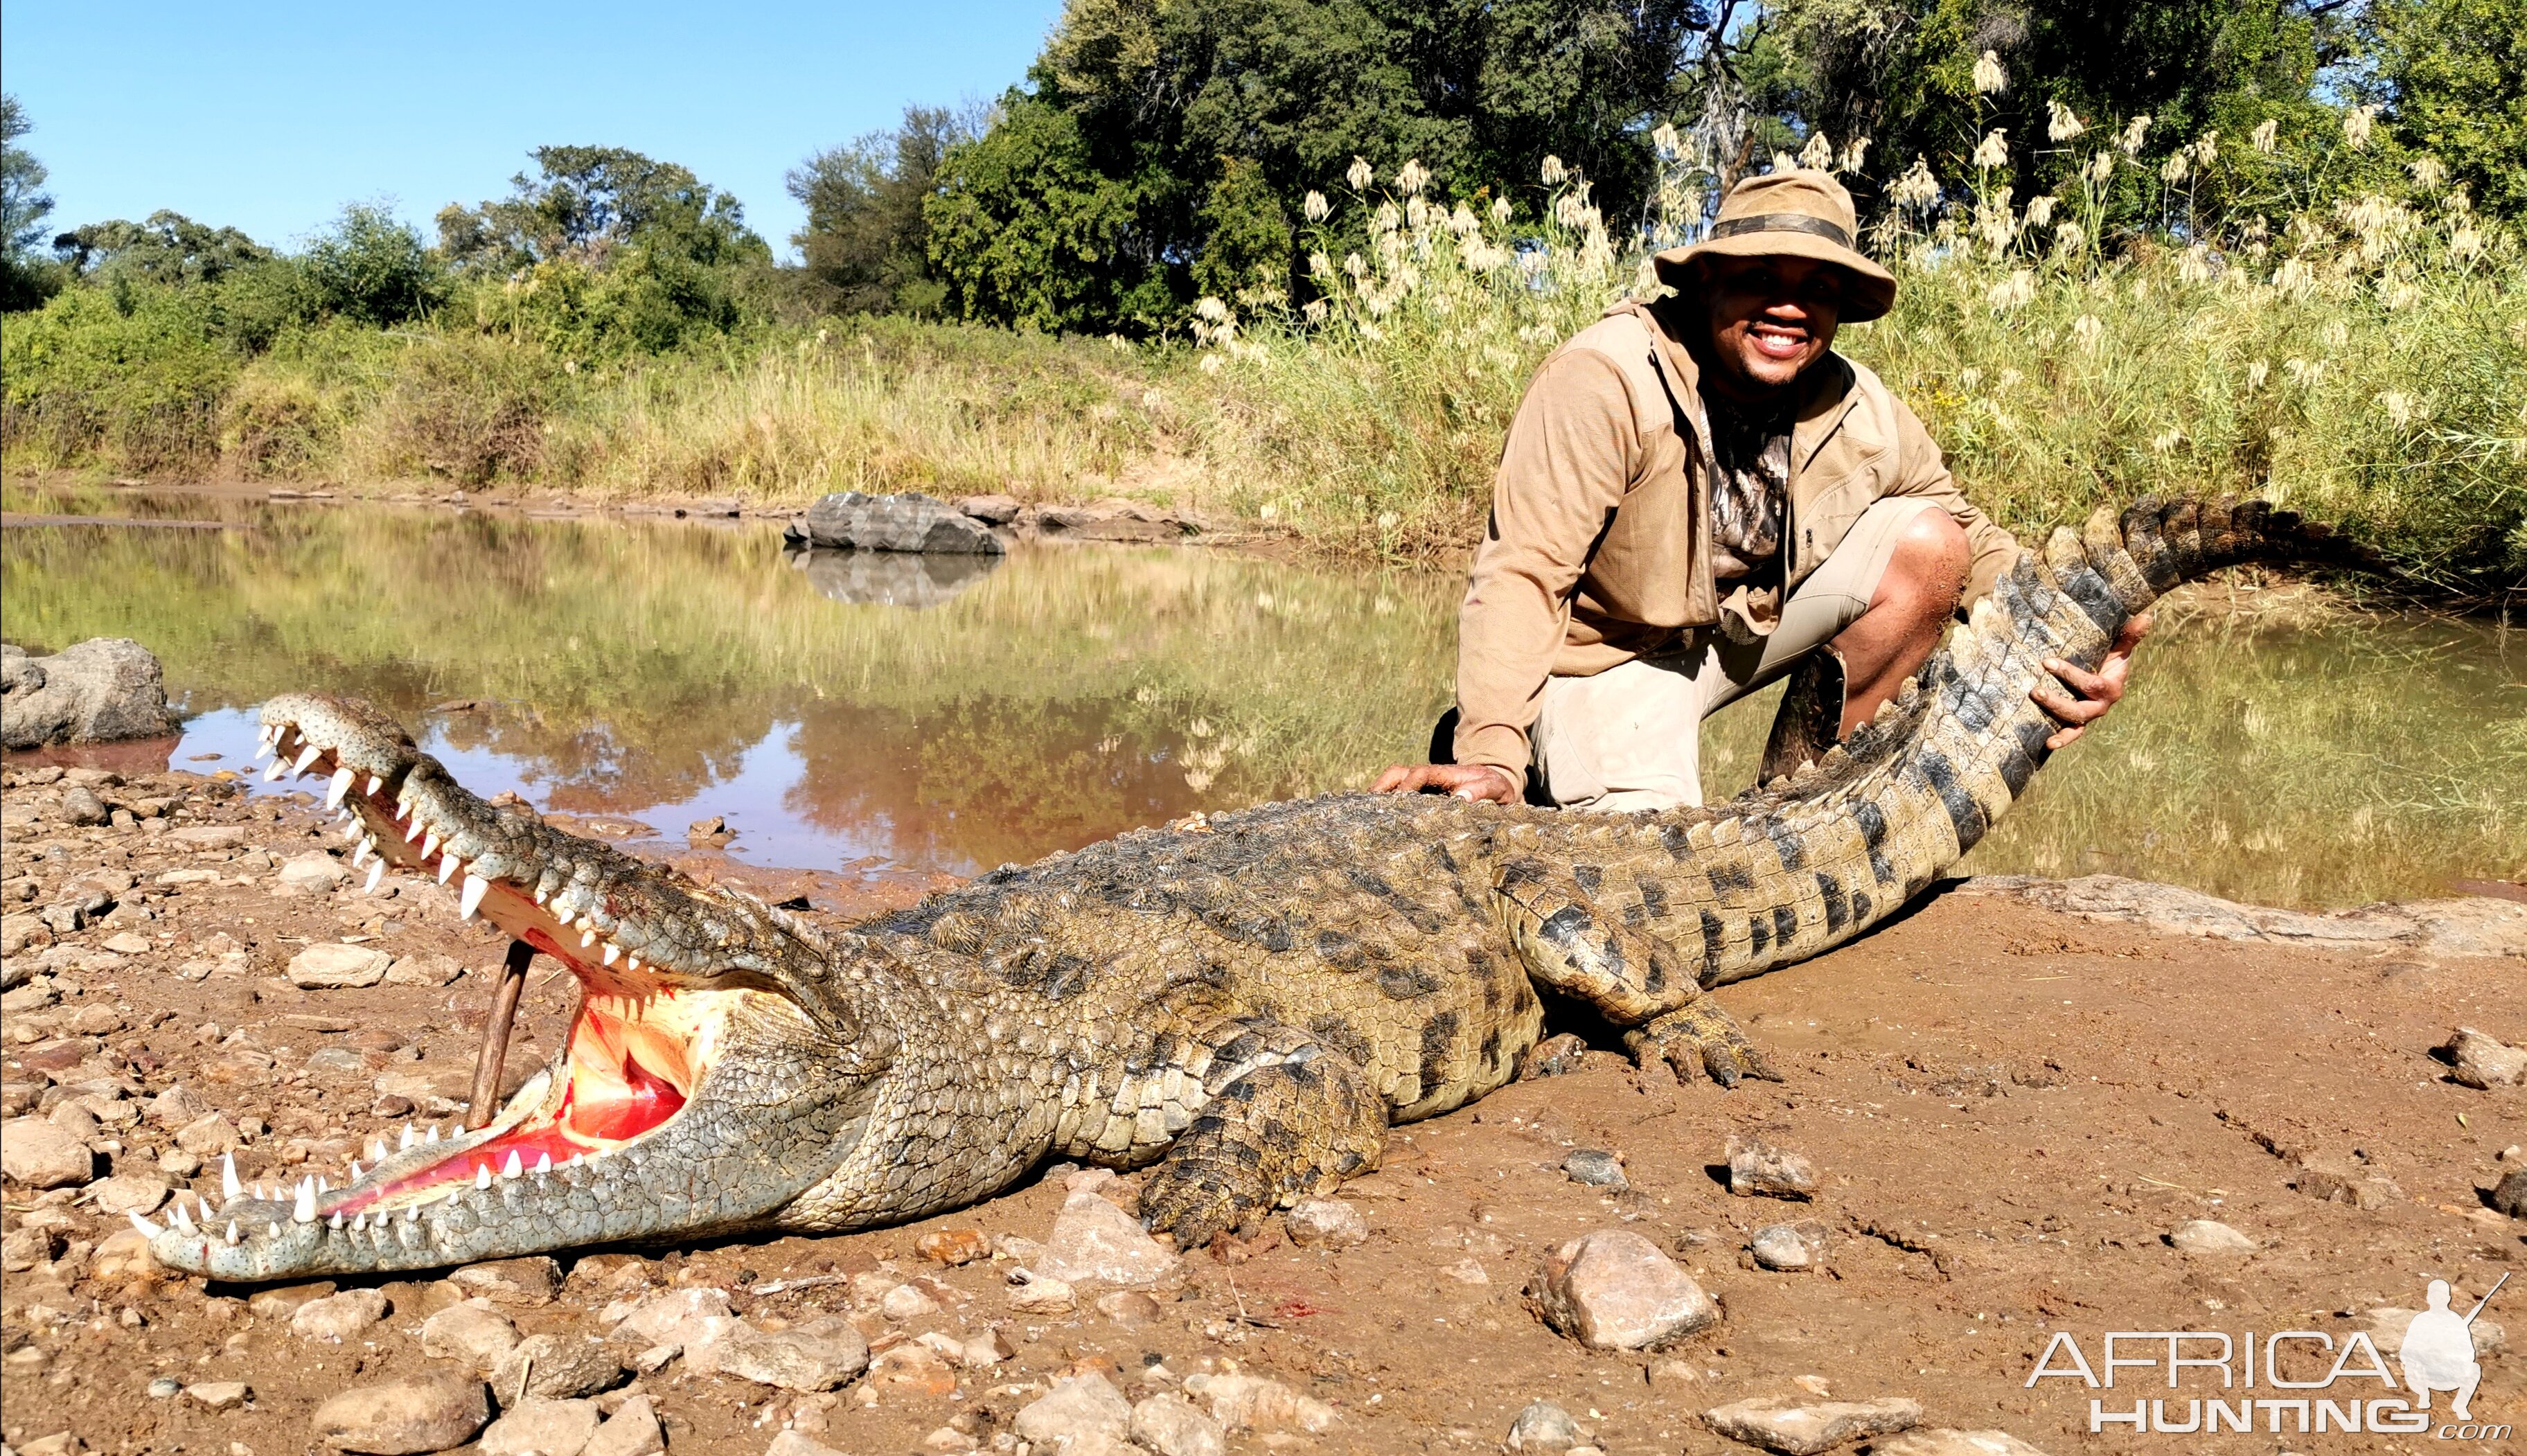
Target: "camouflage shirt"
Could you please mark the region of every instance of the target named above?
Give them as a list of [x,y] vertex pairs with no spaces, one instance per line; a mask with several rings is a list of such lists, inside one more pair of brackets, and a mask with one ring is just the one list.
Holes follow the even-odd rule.
[[1715,458],[1712,474],[1711,508],[1715,578],[1725,581],[1778,574],[1794,419],[1786,408],[1776,415],[1755,415],[1714,403],[1707,415]]

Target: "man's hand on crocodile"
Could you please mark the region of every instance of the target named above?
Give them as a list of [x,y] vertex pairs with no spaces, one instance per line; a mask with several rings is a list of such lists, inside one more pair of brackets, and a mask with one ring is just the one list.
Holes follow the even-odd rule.
[[2125,694],[2134,648],[2152,626],[2152,614],[2144,612],[2126,621],[2096,672],[2089,672],[2064,659],[2048,656],[2041,665],[2061,683],[2081,696],[2076,700],[2050,686],[2040,686],[2029,693],[2032,700],[2066,726],[2046,740],[2048,750],[2059,751],[2079,739],[2089,725],[2098,721]]
[[1469,801],[1516,804],[1521,800],[1521,788],[1506,770],[1490,765],[1418,764],[1387,767],[1371,787],[1374,793],[1444,793]]

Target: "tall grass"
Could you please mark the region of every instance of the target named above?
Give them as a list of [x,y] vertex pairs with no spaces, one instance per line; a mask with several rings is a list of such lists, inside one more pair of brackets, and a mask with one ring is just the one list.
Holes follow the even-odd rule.
[[[1416,164],[1383,179],[1356,164],[1340,201],[1311,196],[1313,301],[1295,310],[1276,298],[1203,299],[1187,338],[1141,344],[872,319],[742,331],[666,355],[580,361],[479,318],[387,333],[336,325],[294,332],[239,366],[175,302],[113,300],[76,288],[42,313],[0,322],[6,390],[0,429],[11,466],[512,485],[608,495],[731,495],[797,504],[832,489],[1006,492],[1038,499],[1128,494],[1381,556],[1443,556],[1472,540],[1503,432],[1537,362],[1615,300],[1655,288],[1646,250],[1695,236],[1713,180],[1663,130],[1659,214],[1643,234],[1609,230],[1580,180],[1548,159],[1546,222],[1514,221],[1511,208],[1432,201]],[[1871,242],[1903,283],[1894,312],[1838,339],[1925,416],[1970,494],[2008,526],[2030,532],[2141,491],[2255,491],[2358,532],[2417,577],[2468,595],[2514,593],[2527,578],[2527,259],[2510,230],[2480,217],[2426,157],[2400,175],[2367,166],[2356,193],[2266,159],[2227,213],[2198,216],[2185,188],[2214,157],[2262,157],[2271,137],[2201,138],[2166,158],[2139,155],[2134,131],[2056,137],[2088,162],[2069,190],[2017,205],[1999,174],[1950,195],[1916,169],[1889,188],[1900,204]],[[2101,239],[2107,193],[2157,187],[2165,232]],[[1817,145],[1808,162],[1855,167],[1866,148]]]

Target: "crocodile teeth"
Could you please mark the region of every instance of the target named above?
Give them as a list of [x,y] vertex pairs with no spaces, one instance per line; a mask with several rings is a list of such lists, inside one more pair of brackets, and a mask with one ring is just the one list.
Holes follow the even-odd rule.
[[238,1226],[234,1220],[230,1220],[226,1226],[225,1239],[226,1243],[232,1246],[237,1245],[240,1239]]
[[425,861],[436,857],[440,842],[438,836],[433,831],[422,836],[422,856]]
[[470,920],[478,910],[489,888],[489,881],[477,874],[469,874],[465,877],[459,905],[460,920]]
[[224,1157],[222,1168],[222,1184],[225,1201],[232,1202],[239,1198],[242,1190],[237,1177],[232,1153]]
[[265,735],[259,740],[257,749],[250,761],[259,762],[276,752],[276,746],[267,730]]
[[385,1141],[381,1138],[373,1138],[368,1147],[368,1156],[373,1164],[382,1162],[387,1157],[387,1150]]
[[352,1160],[349,1165],[349,1181],[345,1187],[356,1184],[362,1174],[358,1160]]
[[331,1192],[330,1181],[325,1175],[318,1175],[315,1179],[315,1189],[318,1194]]
[[642,962],[637,955],[629,958],[627,964],[630,970],[638,972],[642,967]]
[[426,836],[423,824],[416,813],[405,835],[407,843],[420,842]]
[[462,866],[462,860],[451,851],[442,857],[438,878],[439,884],[444,885],[455,875]]
[[337,1212],[329,1219],[329,1228],[339,1232],[345,1225],[345,1221],[342,1215]]
[[488,1189],[491,1181],[491,1175],[490,1164],[478,1164],[477,1175],[473,1186],[478,1190]]
[[365,893],[374,894],[382,880],[387,864],[382,856],[377,861],[370,866],[370,872],[364,888]]
[[364,835],[360,843],[355,846],[350,862],[353,868],[358,868],[364,864],[374,845],[374,840]]
[[420,1207],[417,1205],[406,1208],[406,1223],[412,1223],[418,1222],[420,1216]]
[[593,945],[595,939],[595,932],[591,929],[583,931],[580,943],[581,948],[585,949]]
[[[541,1155],[534,1170],[539,1175],[549,1173],[552,1168],[551,1160],[548,1152]],[[515,1160],[516,1156],[513,1152],[512,1159]]]
[[373,796],[381,792],[385,782],[381,775],[373,773],[368,778],[365,788],[366,793]]
[[310,743],[297,756],[291,766],[291,773],[303,773],[324,754],[322,748]]
[[403,1127],[400,1139],[400,1150],[408,1150],[416,1143],[416,1135],[411,1124],[407,1123]]
[[357,780],[356,771],[346,765],[336,769],[330,781],[326,799],[327,808],[338,808]]
[[539,884],[533,893],[533,901],[539,906],[544,905],[547,899],[547,895],[539,882]]
[[517,1150],[511,1149],[500,1174],[503,1179],[513,1179],[519,1176],[523,1170],[521,1157]]
[[144,1238],[154,1238],[164,1230],[144,1218],[137,1211],[129,1211],[128,1216],[133,1228],[140,1232]]
[[316,1202],[317,1190],[312,1180],[303,1180],[298,1189],[293,1204],[292,1221],[303,1223],[313,1222],[316,1217]]
[[289,772],[286,761],[278,758],[265,770],[262,776],[265,782],[278,782]]
[[440,1130],[437,1123],[428,1125],[425,1142],[435,1144],[440,1140]]
[[182,1201],[179,1199],[171,1206],[171,1222],[174,1226],[188,1232],[196,1227]]
[[604,946],[601,959],[604,965],[612,965],[621,957],[621,948],[615,944],[610,942]]

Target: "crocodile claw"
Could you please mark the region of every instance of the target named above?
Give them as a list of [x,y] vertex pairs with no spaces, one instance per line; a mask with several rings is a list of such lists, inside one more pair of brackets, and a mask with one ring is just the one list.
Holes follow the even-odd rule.
[[1664,1062],[1680,1081],[1690,1082],[1698,1068],[1725,1089],[1732,1089],[1745,1077],[1780,1082],[1781,1076],[1727,1012],[1707,996],[1626,1033],[1625,1042],[1640,1067]]

